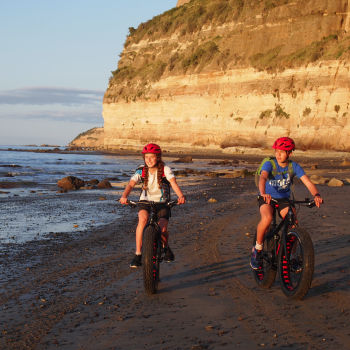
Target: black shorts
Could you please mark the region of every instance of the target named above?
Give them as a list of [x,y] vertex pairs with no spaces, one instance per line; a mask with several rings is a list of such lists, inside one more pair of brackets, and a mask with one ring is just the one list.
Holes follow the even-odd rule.
[[[169,220],[169,219],[171,215],[170,209],[167,205],[163,203],[158,203],[160,204],[156,204],[157,212],[158,219],[164,218],[165,219]],[[138,207],[139,211],[142,210],[146,210],[150,215],[151,209],[151,208],[149,205],[145,204],[139,204]]]
[[[278,203],[278,212],[280,212],[285,208],[289,206],[289,200],[287,199],[278,199],[274,198]],[[258,197],[258,201],[259,209],[263,204],[267,204],[261,196]],[[270,206],[274,208],[274,202],[270,202]]]

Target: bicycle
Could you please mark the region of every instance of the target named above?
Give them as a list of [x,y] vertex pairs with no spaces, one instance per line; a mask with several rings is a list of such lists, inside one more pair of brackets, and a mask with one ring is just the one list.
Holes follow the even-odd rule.
[[[310,208],[315,206],[315,201],[307,198],[303,201],[289,200],[288,213],[277,225],[276,214],[278,206],[278,201],[271,199],[273,206],[273,220],[265,236],[264,241],[262,255],[262,266],[257,270],[253,270],[256,283],[262,288],[270,288],[276,279],[277,269],[280,278],[282,291],[288,298],[301,300],[307,293],[311,285],[314,269],[314,250],[312,241],[309,234],[303,229],[298,226],[294,209],[296,204],[305,205]],[[253,244],[255,244],[256,238],[256,233],[255,235]]]
[[[158,285],[160,277],[160,264],[164,257],[164,250],[161,238],[161,230],[158,223],[157,211],[156,206],[157,202],[145,201],[140,201],[136,202],[128,200],[127,204],[132,207],[136,207],[141,204],[150,206],[151,212],[149,216],[148,222],[143,232],[142,256],[143,276],[144,287],[147,294],[155,294],[158,289]],[[177,200],[166,203],[169,208],[171,208],[177,205]]]

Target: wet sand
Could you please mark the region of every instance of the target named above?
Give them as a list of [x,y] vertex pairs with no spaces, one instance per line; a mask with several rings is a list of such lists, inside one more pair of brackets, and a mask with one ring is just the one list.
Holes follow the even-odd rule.
[[[270,290],[263,290],[256,287],[249,265],[249,253],[256,224],[258,220],[254,178],[177,178],[187,194],[188,204],[174,208],[169,228],[171,233],[171,245],[176,257],[175,263],[162,263],[159,293],[149,297],[143,292],[142,271],[128,268],[134,249],[134,230],[136,223],[136,212],[125,207],[125,217],[108,226],[74,235],[54,236],[48,240],[30,242],[16,248],[9,245],[0,255],[1,276],[0,299],[0,349],[8,349],[234,349],[348,349],[350,342],[349,318],[350,314],[350,238],[349,234],[350,212],[350,186],[336,187],[318,186],[326,204],[320,209],[301,208],[299,215],[300,225],[310,232],[315,247],[315,272],[311,289],[303,301],[290,301],[283,294],[277,280]],[[308,160],[305,164],[319,163],[316,171],[306,167],[307,172],[343,179],[350,178],[350,167],[330,167],[328,161]],[[307,196],[307,190],[300,184],[295,186],[298,198]],[[210,203],[209,198],[215,198],[218,202]]]

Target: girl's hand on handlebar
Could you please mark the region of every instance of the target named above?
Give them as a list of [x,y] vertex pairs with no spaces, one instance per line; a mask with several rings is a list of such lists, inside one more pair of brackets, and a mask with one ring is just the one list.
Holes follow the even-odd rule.
[[266,202],[264,203],[270,204],[271,200],[271,195],[267,194],[261,194],[261,198],[262,196],[264,200]]
[[317,207],[319,208],[323,202],[323,201],[322,197],[318,194],[317,193],[314,197],[314,201]]
[[185,204],[186,200],[185,196],[182,196],[178,197],[178,203],[179,205],[184,204]]
[[128,203],[128,199],[125,197],[121,197],[119,200],[120,203],[124,205],[127,205]]

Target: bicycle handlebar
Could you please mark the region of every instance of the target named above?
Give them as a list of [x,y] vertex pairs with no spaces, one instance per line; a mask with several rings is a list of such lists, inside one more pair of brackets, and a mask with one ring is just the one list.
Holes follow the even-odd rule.
[[[307,207],[311,208],[315,206],[316,206],[315,201],[313,200],[308,199],[310,198],[305,198],[305,199],[301,201],[289,199],[285,199],[291,204],[305,204]],[[271,202],[277,204],[279,203],[278,200],[271,198]],[[260,198],[263,199],[264,197],[263,198],[260,194],[258,197],[260,200]]]
[[164,204],[168,206],[170,208],[174,207],[174,206],[178,205],[177,200],[173,200],[165,203],[161,203],[149,201],[141,200],[142,201],[137,201],[127,200],[127,205],[129,205],[131,207],[135,207],[142,204],[143,205],[147,205],[151,206],[157,204]]

